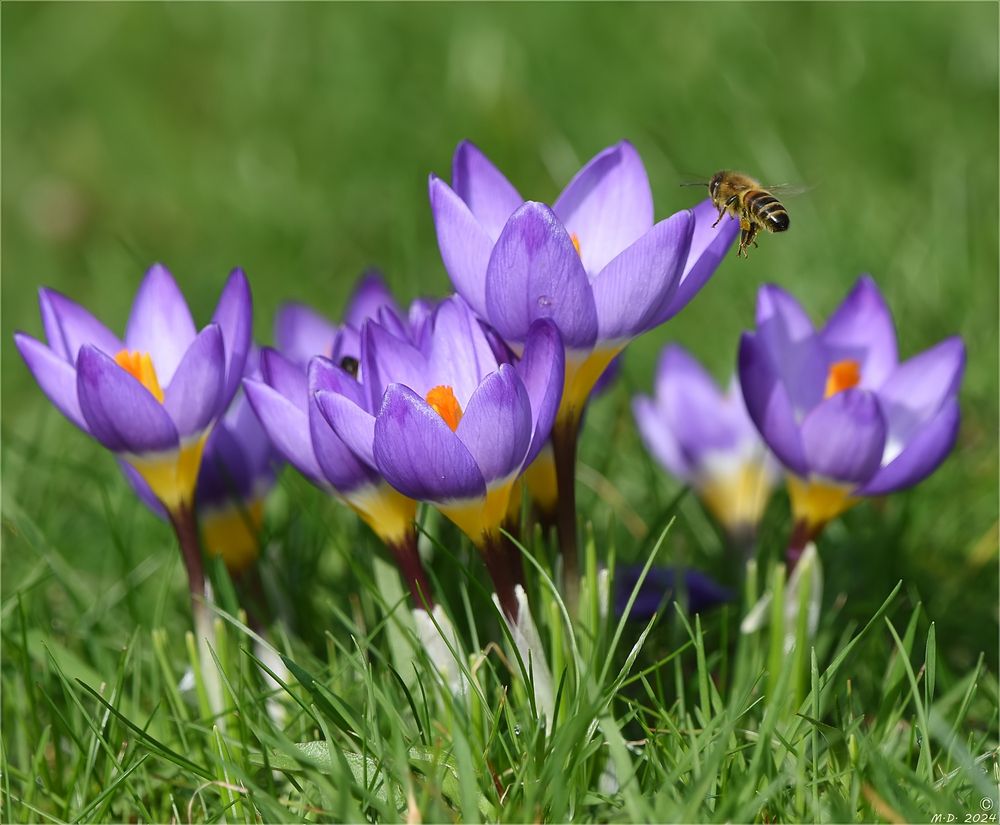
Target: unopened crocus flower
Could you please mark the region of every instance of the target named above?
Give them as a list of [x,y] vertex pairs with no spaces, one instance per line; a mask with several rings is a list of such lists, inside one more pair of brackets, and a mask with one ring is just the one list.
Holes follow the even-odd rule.
[[[731,599],[733,594],[705,574],[695,570],[679,571],[669,567],[653,566],[649,570],[639,589],[628,618],[637,621],[645,621],[651,618],[666,602],[684,597],[685,608],[692,614],[704,612]],[[623,565],[615,570],[615,615],[620,616],[624,614],[643,569],[643,565]],[[682,584],[678,586],[678,579],[682,580]]]
[[371,472],[378,474],[407,498],[431,502],[466,533],[483,554],[506,612],[517,617],[514,588],[519,582],[519,558],[504,551],[500,530],[516,480],[546,442],[558,407],[562,375],[562,348],[553,323],[542,320],[531,329],[518,364],[500,363],[481,326],[462,298],[454,297],[443,302],[434,313],[427,337],[419,347],[372,321],[364,327],[360,384],[342,370],[330,370],[331,386],[316,396],[329,424]]
[[963,340],[953,336],[900,364],[892,317],[872,278],[861,278],[823,328],[817,331],[796,299],[776,286],[763,286],[758,295],[756,332],[745,333],[740,343],[739,372],[747,409],[766,443],[788,470],[788,485],[796,527],[788,553],[792,564],[808,541],[816,537],[826,524],[865,496],[881,495],[913,485],[927,476],[942,462],[954,445],[959,424],[958,391],[966,360]]
[[746,410],[738,382],[735,378],[726,393],[722,392],[708,373],[681,347],[672,345],[664,349],[658,364],[653,397],[639,396],[633,400],[633,411],[643,441],[654,457],[672,474],[694,488],[704,505],[737,541],[744,542],[752,537],[778,476],[778,466],[770,456]]
[[577,561],[574,486],[577,430],[586,400],[610,361],[635,337],[669,319],[685,306],[712,274],[737,234],[738,223],[727,217],[715,228],[717,213],[709,200],[654,224],[652,195],[645,169],[633,145],[624,141],[600,152],[579,171],[551,206],[525,200],[497,168],[471,143],[462,142],[454,154],[451,186],[431,175],[430,197],[441,255],[455,288],[516,352],[521,348],[534,321],[550,318],[559,329],[565,350],[565,387],[553,435],[559,499],[559,531],[571,600]]
[[349,298],[342,323],[338,324],[307,305],[293,302],[283,305],[276,314],[275,337],[277,349],[288,359],[305,369],[313,356],[322,355],[339,364],[346,359],[356,362],[360,355],[360,330],[366,319],[376,319],[399,334],[412,340],[419,339],[432,310],[432,304],[425,299],[415,299],[405,313],[399,306],[379,271],[370,270],[362,275]]

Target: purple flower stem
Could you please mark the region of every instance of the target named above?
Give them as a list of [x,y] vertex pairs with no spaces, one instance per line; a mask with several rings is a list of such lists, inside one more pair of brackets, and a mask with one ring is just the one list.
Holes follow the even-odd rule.
[[399,570],[409,589],[413,603],[414,608],[422,608],[430,612],[434,607],[431,587],[419,555],[417,547],[417,539],[415,531],[410,530],[400,542],[386,544],[392,554]]
[[825,525],[814,525],[804,520],[800,520],[795,523],[786,552],[786,566],[788,576],[793,571],[807,545],[818,537]]
[[479,548],[488,571],[493,581],[497,597],[504,612],[515,625],[518,619],[518,607],[515,589],[517,585],[523,585],[523,566],[519,551],[507,537],[494,531],[485,534]]
[[190,594],[193,604],[198,597],[204,600],[206,595],[204,569],[197,520],[194,509],[187,505],[183,505],[176,511],[168,511],[169,520],[175,532],[181,552],[188,578]]
[[571,416],[566,420],[557,420],[552,432],[553,449],[557,483],[556,526],[563,567],[563,593],[569,615],[574,618],[578,613],[579,592],[579,575],[577,521],[575,489],[575,471],[579,429],[579,417]]

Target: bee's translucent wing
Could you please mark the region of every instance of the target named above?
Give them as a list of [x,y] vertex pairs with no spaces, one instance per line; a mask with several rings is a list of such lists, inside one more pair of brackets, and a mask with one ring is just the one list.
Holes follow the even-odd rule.
[[811,191],[816,188],[816,185],[808,185],[785,183],[771,185],[765,185],[763,188],[775,195],[781,195],[787,197],[792,197],[804,194]]

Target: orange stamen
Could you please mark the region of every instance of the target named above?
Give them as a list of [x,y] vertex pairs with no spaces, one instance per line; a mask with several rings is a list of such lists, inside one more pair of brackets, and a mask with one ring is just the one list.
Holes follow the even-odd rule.
[[579,236],[573,231],[570,235],[571,240],[578,255],[581,255],[581,246]]
[[858,361],[851,359],[846,359],[832,363],[829,367],[825,389],[824,398],[828,398],[842,391],[855,387],[860,383],[861,377],[860,365]]
[[443,385],[439,385],[431,389],[426,396],[426,401],[442,418],[452,431],[456,431],[463,414],[462,410],[454,394],[452,387]]
[[149,354],[147,353],[123,349],[115,355],[114,359],[117,364],[134,377],[162,404],[164,400],[164,394],[159,383],[155,369]]

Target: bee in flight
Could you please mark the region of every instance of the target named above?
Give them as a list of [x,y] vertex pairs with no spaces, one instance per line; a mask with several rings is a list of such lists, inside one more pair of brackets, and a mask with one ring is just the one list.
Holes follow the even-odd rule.
[[748,257],[748,247],[752,244],[757,247],[756,237],[761,228],[773,233],[786,231],[789,226],[789,216],[782,202],[756,180],[739,172],[725,170],[715,173],[707,184],[712,202],[719,211],[719,217],[713,227],[719,223],[727,212],[740,221],[741,232],[738,256]]

